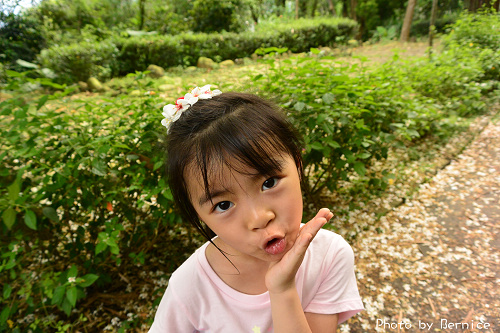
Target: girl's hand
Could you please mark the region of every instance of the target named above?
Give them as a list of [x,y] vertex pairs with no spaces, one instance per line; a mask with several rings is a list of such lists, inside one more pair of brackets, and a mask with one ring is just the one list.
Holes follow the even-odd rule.
[[266,287],[267,287],[270,293],[281,293],[295,288],[295,275],[302,262],[309,244],[324,224],[333,217],[333,215],[328,208],[322,208],[312,220],[311,220],[300,229],[295,242],[291,249],[286,253],[280,261],[271,263],[265,278]]

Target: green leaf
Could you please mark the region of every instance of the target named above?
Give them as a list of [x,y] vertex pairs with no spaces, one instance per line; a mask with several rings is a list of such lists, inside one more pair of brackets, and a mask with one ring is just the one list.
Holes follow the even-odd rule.
[[68,270],[67,274],[67,278],[73,277],[73,278],[77,276],[78,272],[78,269],[76,265],[72,265],[70,269]]
[[313,149],[321,151],[324,149],[324,146],[318,142],[315,142],[310,145],[312,148]]
[[10,284],[4,284],[3,291],[3,297],[4,299],[8,299],[10,297],[12,290],[12,286],[11,288]]
[[322,98],[326,105],[327,104],[331,104],[335,101],[335,97],[334,95],[330,93],[327,93],[323,95]]
[[61,285],[57,287],[56,287],[54,291],[51,303],[53,305],[58,305],[62,302],[65,292],[65,286]]
[[126,156],[126,159],[130,161],[136,160],[139,159],[139,156],[134,154],[130,154]]
[[97,255],[102,252],[106,249],[108,245],[106,243],[102,242],[98,243],[95,249],[95,254]]
[[48,68],[43,68],[39,71],[41,71],[43,75],[50,79],[55,79],[57,76],[55,72]]
[[333,148],[339,148],[341,147],[339,143],[333,140],[329,139],[326,140],[326,141],[329,146]]
[[63,311],[64,311],[67,316],[69,316],[71,313],[72,308],[71,304],[67,298],[64,298],[63,301],[62,306],[61,306]]
[[9,186],[8,187],[9,199],[14,202],[19,198],[20,189],[20,185],[18,180],[16,178],[16,181]]
[[311,53],[316,55],[320,53],[320,50],[317,48],[310,48],[310,51]]
[[66,292],[66,297],[72,307],[75,307],[77,298],[78,291],[76,286],[72,286],[74,287],[70,287]]
[[39,66],[33,63],[28,62],[21,59],[17,59],[16,62],[19,65],[26,68],[37,69],[38,67]]
[[113,254],[118,255],[119,253],[119,247],[115,244],[111,244],[110,247],[110,252]]
[[305,108],[306,104],[302,102],[298,102],[294,105],[294,109],[300,112],[301,111]]
[[256,75],[253,79],[253,81],[256,81],[264,77],[264,75],[263,74],[260,74]]
[[6,306],[7,307],[4,307],[0,314],[0,325],[4,325],[9,317],[11,308]]
[[158,169],[164,165],[163,161],[157,161],[154,165],[153,169],[154,171]]
[[36,216],[34,212],[30,210],[27,210],[25,213],[24,220],[26,225],[30,228],[34,230],[37,230],[37,220]]
[[98,275],[92,274],[87,274],[82,277],[82,278],[84,281],[80,283],[79,284],[80,287],[84,287],[84,288],[89,286],[93,284],[99,277]]
[[92,163],[92,168],[91,172],[99,176],[106,176],[107,174],[107,168],[105,162],[101,160],[94,160]]
[[37,110],[38,110],[45,104],[49,97],[48,95],[45,95],[41,97],[38,102],[37,106]]
[[358,155],[358,158],[362,159],[366,159],[372,156],[371,155],[370,153],[362,153]]
[[8,75],[6,76],[13,77],[23,77],[26,75],[23,73],[19,73],[11,70],[7,70],[4,72]]
[[16,212],[13,208],[9,208],[3,212],[2,217],[4,223],[9,230],[11,229],[15,222],[16,216]]
[[59,222],[59,218],[55,209],[51,207],[44,207],[42,211],[44,215],[45,216],[51,220],[55,222]]
[[339,160],[336,161],[335,166],[336,168],[340,170],[341,169],[347,164],[347,161],[339,159]]
[[366,169],[363,163],[359,162],[355,162],[353,167],[357,174],[358,173],[360,176],[364,176],[366,172]]
[[120,143],[116,144],[114,144],[113,147],[127,149],[131,150],[129,149],[132,149],[128,146],[124,144]]

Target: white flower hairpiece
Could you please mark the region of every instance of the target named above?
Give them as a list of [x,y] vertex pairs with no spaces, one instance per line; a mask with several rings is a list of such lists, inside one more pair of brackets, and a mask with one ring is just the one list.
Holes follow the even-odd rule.
[[168,131],[172,123],[178,120],[182,113],[186,111],[189,107],[193,105],[200,99],[209,99],[222,93],[220,90],[215,90],[211,91],[210,88],[211,85],[206,85],[200,88],[196,86],[191,92],[186,94],[182,98],[177,99],[176,104],[169,104],[164,106],[162,115],[166,118],[161,121],[163,126],[165,126]]

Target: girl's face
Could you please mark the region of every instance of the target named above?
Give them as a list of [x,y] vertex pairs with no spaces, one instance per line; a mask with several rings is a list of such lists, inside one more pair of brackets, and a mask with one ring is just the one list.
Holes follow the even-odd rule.
[[212,195],[212,200],[207,199],[200,172],[189,167],[187,184],[192,203],[202,221],[218,236],[217,245],[224,251],[237,260],[258,260],[269,262],[280,260],[287,251],[291,248],[295,241],[299,230],[302,217],[302,199],[299,175],[295,162],[289,155],[283,154],[278,160],[282,167],[279,173],[267,177],[259,174],[254,170],[235,161],[231,161],[238,172],[225,166],[220,174],[214,175],[209,180],[210,187],[209,191]]

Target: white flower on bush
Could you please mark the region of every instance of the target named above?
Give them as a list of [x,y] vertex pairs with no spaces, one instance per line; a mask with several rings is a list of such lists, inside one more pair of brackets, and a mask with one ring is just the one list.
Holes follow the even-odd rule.
[[74,277],[69,277],[68,280],[69,283],[72,283],[76,282],[76,278]]

